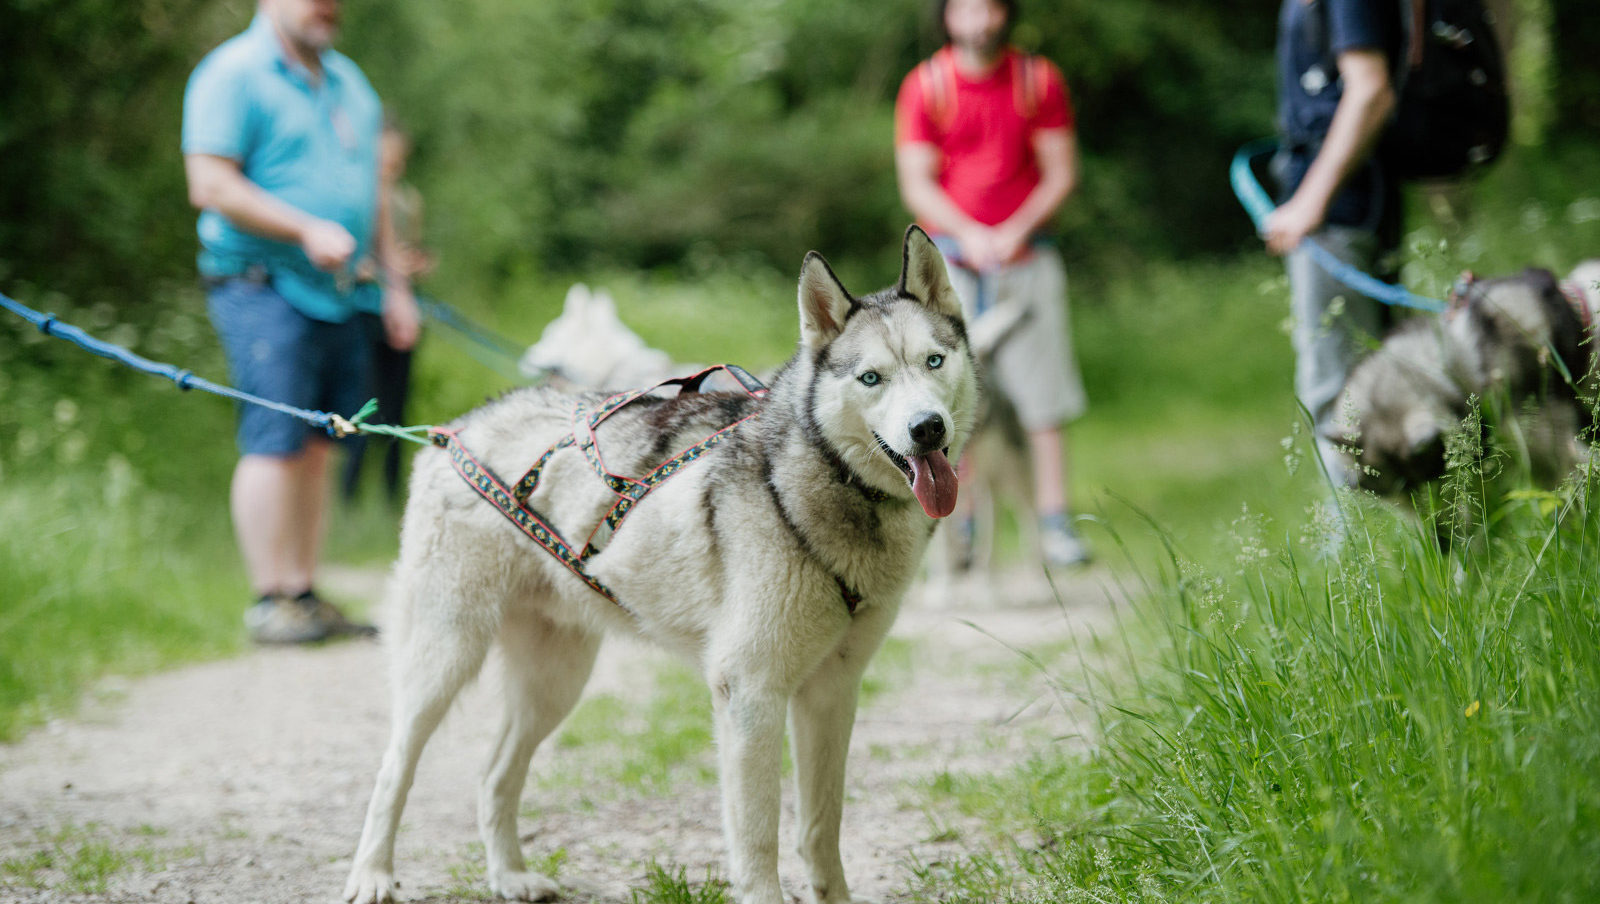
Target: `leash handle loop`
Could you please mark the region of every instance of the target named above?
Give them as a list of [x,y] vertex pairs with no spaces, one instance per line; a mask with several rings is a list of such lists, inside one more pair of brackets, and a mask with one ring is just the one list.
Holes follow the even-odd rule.
[[[1439,313],[1447,309],[1446,302],[1412,293],[1400,285],[1383,282],[1340,259],[1313,239],[1308,237],[1302,240],[1310,256],[1322,269],[1349,288],[1367,297],[1385,304]],[[1236,153],[1230,165],[1230,181],[1236,196],[1250,217],[1259,235],[1263,229],[1265,219],[1276,207],[1256,178],[1253,169],[1253,160],[1275,153],[1279,146],[1277,139],[1256,139],[1244,145]]]

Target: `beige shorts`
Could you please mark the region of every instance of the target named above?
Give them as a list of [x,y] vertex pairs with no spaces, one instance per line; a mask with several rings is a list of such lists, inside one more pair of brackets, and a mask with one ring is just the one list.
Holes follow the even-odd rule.
[[[1071,343],[1065,271],[1058,251],[1051,246],[1035,246],[1029,258],[1005,267],[989,278],[992,289],[985,310],[992,312],[1013,304],[1025,306],[1030,311],[1025,322],[1006,337],[996,352],[991,379],[1011,401],[1023,426],[1029,430],[1058,427],[1082,415],[1086,409],[1086,397]],[[951,279],[970,325],[976,321],[977,274],[972,270],[948,261]]]

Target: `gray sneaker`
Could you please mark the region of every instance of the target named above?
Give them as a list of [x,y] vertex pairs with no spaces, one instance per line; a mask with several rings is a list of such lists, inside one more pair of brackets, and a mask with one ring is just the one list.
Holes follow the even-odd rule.
[[1052,567],[1076,567],[1086,565],[1093,559],[1088,545],[1065,519],[1057,520],[1049,519],[1040,525],[1040,540],[1041,552],[1046,565]]
[[333,604],[319,597],[314,590],[307,590],[294,598],[295,602],[310,609],[318,620],[326,626],[329,636],[351,636],[372,637],[377,635],[378,631],[374,625],[356,622],[349,619]]
[[271,645],[312,643],[330,636],[330,627],[317,616],[315,609],[296,599],[279,594],[268,594],[244,612],[244,622],[251,638],[256,644]]

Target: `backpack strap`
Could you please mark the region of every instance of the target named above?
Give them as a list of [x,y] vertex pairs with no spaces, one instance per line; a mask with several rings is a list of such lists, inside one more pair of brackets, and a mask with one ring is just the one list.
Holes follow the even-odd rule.
[[926,113],[936,128],[942,131],[947,130],[953,121],[955,113],[957,87],[955,65],[950,48],[945,46],[928,59],[919,64],[916,70]]
[[1423,60],[1426,23],[1425,0],[1410,0],[1402,7],[1403,33],[1405,37],[1405,66],[1401,68],[1403,73],[1408,73],[1421,67]]
[[[920,64],[915,70],[927,115],[936,128],[946,131],[953,123],[956,111],[957,75],[952,50],[947,46]],[[1049,73],[1047,60],[1037,55],[1013,51],[1009,59],[1010,74],[1013,87],[1014,109],[1026,120],[1032,120],[1039,110],[1047,90]]]
[[1046,61],[1037,55],[1015,52],[1011,57],[1011,72],[1015,110],[1026,120],[1031,121],[1037,113],[1047,89],[1048,71]]

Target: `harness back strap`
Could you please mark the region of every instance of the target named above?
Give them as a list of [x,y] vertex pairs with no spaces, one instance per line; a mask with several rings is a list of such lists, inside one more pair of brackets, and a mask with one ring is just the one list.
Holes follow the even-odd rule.
[[[668,380],[648,389],[627,391],[607,398],[592,412],[582,400],[574,406],[574,432],[552,444],[511,489],[470,453],[453,430],[438,427],[429,432],[430,441],[446,450],[457,473],[522,532],[596,592],[632,615],[633,611],[619,601],[614,592],[584,569],[585,563],[606,547],[625,518],[645,495],[722,442],[741,425],[758,417],[759,411],[739,419],[656,466],[651,472],[638,480],[609,472],[598,449],[597,429],[602,422],[633,401],[665,386],[678,386],[681,392],[698,392],[706,378],[717,371],[728,373],[752,397],[761,398],[768,392],[762,383],[743,369],[733,365],[718,365],[686,377]],[[602,481],[618,498],[589,536],[581,553],[527,503],[548,463],[556,452],[578,446]],[[863,597],[835,575],[841,598],[853,616]]]

